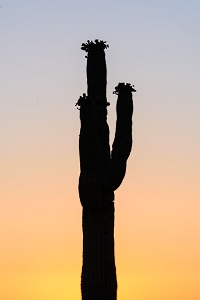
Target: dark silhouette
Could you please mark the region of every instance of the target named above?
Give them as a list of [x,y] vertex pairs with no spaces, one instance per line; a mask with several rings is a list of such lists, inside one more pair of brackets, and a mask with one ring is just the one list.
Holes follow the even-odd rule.
[[116,131],[111,154],[109,143],[109,128],[107,122],[107,107],[109,104],[106,97],[107,73],[106,68],[105,53],[104,49],[108,47],[104,41],[95,40],[95,42],[89,41],[80,48],[87,52],[87,93],[80,97],[76,105],[80,107],[80,114],[81,126],[79,140],[80,166],[79,189],[80,202],[83,208],[82,220],[83,240],[83,259],[81,283],[82,300],[116,300],[117,294],[117,283],[114,250],[114,192],[121,184],[126,172],[126,163],[131,151],[132,145],[132,120],[133,108],[132,93],[136,90],[129,84],[119,83],[114,92],[118,97],[117,102],[117,114]]

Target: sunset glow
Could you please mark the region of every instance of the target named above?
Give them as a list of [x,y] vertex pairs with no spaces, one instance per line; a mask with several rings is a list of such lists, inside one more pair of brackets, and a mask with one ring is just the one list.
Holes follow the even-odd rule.
[[200,30],[200,2],[193,0],[189,1],[127,1],[61,1],[36,0],[32,1],[2,1],[0,5],[1,50],[0,73],[0,120],[1,152],[0,185],[0,300],[81,300],[80,281],[82,262],[82,209],[78,194],[79,161],[78,142],[80,124],[79,113],[75,106],[79,96],[86,92],[86,60],[80,48],[82,43],[97,38],[107,41],[110,47],[106,50],[108,75],[107,98],[111,104],[108,108],[108,121],[110,128],[110,144],[112,145],[115,129],[116,115],[115,111],[116,97],[112,93],[118,82],[130,82],[135,85],[133,124],[133,146],[124,182],[115,194],[115,249],[118,284],[118,300],[200,300],[200,188],[200,138],[200,100],[199,82],[200,74]]

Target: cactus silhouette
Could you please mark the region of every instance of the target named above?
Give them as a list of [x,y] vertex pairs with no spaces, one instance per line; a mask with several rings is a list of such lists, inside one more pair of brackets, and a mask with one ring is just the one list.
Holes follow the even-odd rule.
[[129,84],[119,83],[114,92],[117,96],[117,105],[116,109],[117,113],[116,130],[111,153],[109,143],[109,128],[107,122],[107,107],[109,104],[106,97],[107,75],[105,55],[105,50],[109,46],[102,40],[88,41],[80,47],[87,52],[87,95],[85,94],[79,98],[76,104],[80,110],[80,118],[81,124],[79,140],[80,169],[79,186],[79,197],[83,208],[82,213],[83,247],[83,261],[81,279],[81,286],[82,300],[116,300],[117,296],[117,282],[114,251],[114,192],[121,184],[126,172],[126,164],[132,148],[132,121],[133,107],[132,92],[137,91]]

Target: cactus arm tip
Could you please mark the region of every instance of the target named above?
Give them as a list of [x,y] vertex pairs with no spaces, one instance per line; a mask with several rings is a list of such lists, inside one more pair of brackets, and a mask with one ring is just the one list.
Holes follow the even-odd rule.
[[121,82],[115,87],[115,91],[112,91],[114,92],[112,93],[117,95],[121,92],[129,91],[134,92],[136,92],[135,88],[134,90],[134,85],[132,85],[129,83],[121,83]]

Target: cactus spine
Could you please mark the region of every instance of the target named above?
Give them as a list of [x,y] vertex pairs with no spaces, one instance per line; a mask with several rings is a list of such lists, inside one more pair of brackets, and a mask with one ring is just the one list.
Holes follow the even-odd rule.
[[81,49],[87,51],[87,93],[80,97],[76,105],[80,107],[80,114],[81,126],[79,140],[80,168],[79,187],[80,201],[83,207],[82,216],[83,244],[83,260],[81,280],[81,286],[82,300],[116,300],[117,296],[117,283],[114,250],[114,192],[121,184],[126,172],[126,163],[131,151],[132,145],[132,120],[133,108],[132,93],[136,90],[129,84],[119,83],[114,92],[118,96],[117,103],[117,114],[116,131],[111,154],[109,143],[109,128],[107,122],[107,108],[108,104],[106,96],[107,74],[105,56],[106,42],[95,40],[82,45]]

